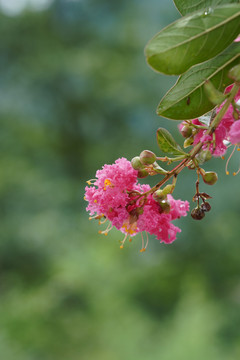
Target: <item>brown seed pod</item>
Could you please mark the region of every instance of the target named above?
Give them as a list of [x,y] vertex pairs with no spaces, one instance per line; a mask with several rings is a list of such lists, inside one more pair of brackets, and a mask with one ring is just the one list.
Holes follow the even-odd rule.
[[191,215],[193,219],[198,220],[200,220],[204,218],[205,214],[204,210],[201,207],[197,207],[195,208],[191,211]]

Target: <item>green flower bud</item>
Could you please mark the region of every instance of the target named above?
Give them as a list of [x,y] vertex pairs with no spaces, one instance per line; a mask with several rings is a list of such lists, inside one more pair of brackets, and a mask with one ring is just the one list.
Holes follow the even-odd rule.
[[144,178],[148,176],[149,175],[148,171],[144,169],[142,169],[138,170],[138,172],[137,177],[140,178]]
[[162,200],[160,204],[161,207],[164,213],[169,213],[171,209],[171,208],[170,204],[168,200]]
[[144,167],[140,160],[140,158],[141,157],[137,156],[135,157],[131,160],[131,164],[133,168],[133,169],[138,170],[144,169]]
[[196,220],[200,220],[204,218],[205,214],[204,210],[202,208],[198,207],[194,208],[191,212],[191,217]]
[[156,156],[153,152],[148,150],[143,150],[145,151],[142,151],[140,155],[140,159],[141,163],[145,165],[149,165],[153,164],[156,160]]
[[196,159],[197,159],[199,164],[202,164],[207,161],[211,159],[212,157],[212,155],[210,151],[208,150],[202,150],[201,152],[196,155]]
[[212,83],[213,82],[207,81],[204,84],[204,89],[208,98],[214,105],[218,105],[222,103],[226,98],[226,95],[225,95],[216,89]]
[[172,193],[175,187],[175,185],[171,184],[166,185],[162,190],[162,193],[166,195]]
[[187,138],[184,142],[183,147],[186,148],[192,145],[194,141],[194,138],[191,136]]
[[161,201],[166,199],[167,195],[162,192],[164,191],[160,189],[156,191],[153,193],[153,199],[158,202],[161,203]]
[[191,136],[192,134],[192,128],[188,125],[184,125],[180,131],[183,137],[187,138]]
[[231,69],[230,70],[228,74],[229,78],[233,79],[235,82],[239,83],[240,81],[240,64],[239,64],[235,66]]
[[201,174],[204,182],[209,185],[214,185],[218,179],[218,177],[217,173],[211,171],[207,172],[205,172],[202,168],[201,170]]

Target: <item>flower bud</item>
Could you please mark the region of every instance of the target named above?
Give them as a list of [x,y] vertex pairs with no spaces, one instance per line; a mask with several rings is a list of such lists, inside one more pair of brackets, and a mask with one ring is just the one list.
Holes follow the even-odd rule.
[[202,164],[207,161],[211,159],[212,157],[212,155],[210,151],[208,150],[203,150],[196,155],[196,159],[198,160],[199,164]]
[[131,160],[131,164],[133,168],[133,169],[137,170],[144,169],[144,167],[140,160],[140,158],[141,157],[137,156],[135,157]]
[[193,161],[190,161],[188,167],[188,169],[192,170],[196,169],[196,166]]
[[192,128],[188,125],[184,125],[180,131],[183,137],[186,138],[190,137],[192,134]]
[[230,70],[228,74],[229,78],[233,79],[235,82],[239,83],[240,81],[240,64],[239,64],[235,66],[231,69]]
[[156,159],[156,156],[153,152],[148,150],[145,150],[141,152],[140,156],[140,160],[142,164],[146,165],[150,165],[154,163]]
[[205,200],[205,202],[201,204],[201,209],[205,212],[209,212],[211,209],[211,205],[207,202]]
[[202,168],[201,170],[201,174],[204,182],[209,185],[214,185],[218,179],[218,177],[217,173],[213,172],[214,171],[205,172]]
[[192,145],[194,141],[194,138],[191,136],[187,138],[184,142],[183,147],[186,148]]
[[217,105],[221,104],[226,98],[226,96],[222,93],[216,89],[212,83],[213,82],[207,81],[204,84],[204,89],[208,98],[212,103],[212,104]]
[[199,207],[194,208],[191,212],[191,217],[196,220],[200,220],[204,218],[205,214],[203,209]]
[[175,187],[175,185],[171,184],[166,185],[162,190],[162,193],[165,195],[172,193]]
[[137,177],[140,178],[144,178],[148,176],[149,175],[148,171],[144,169],[142,169],[138,170],[138,172]]
[[153,193],[153,199],[158,202],[161,203],[161,201],[166,199],[167,195],[162,192],[164,191],[160,189],[156,191]]
[[161,208],[164,213],[169,213],[171,209],[171,208],[170,204],[168,200],[162,200],[160,203]]

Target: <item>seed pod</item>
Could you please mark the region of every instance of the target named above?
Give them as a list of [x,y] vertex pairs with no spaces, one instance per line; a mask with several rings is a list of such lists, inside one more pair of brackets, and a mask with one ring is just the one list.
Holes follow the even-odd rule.
[[135,157],[131,160],[131,164],[133,168],[133,169],[138,170],[144,169],[144,167],[140,160],[140,158],[141,157],[137,156]]
[[194,208],[191,212],[191,217],[196,220],[200,220],[204,218],[205,214],[205,212],[199,207]]
[[145,151],[142,151],[140,155],[140,159],[141,163],[145,165],[149,165],[153,164],[156,160],[156,156],[153,152],[148,150],[143,150]]
[[201,209],[205,212],[209,212],[211,209],[211,205],[207,202],[205,200],[205,202],[201,204]]
[[202,168],[201,170],[201,174],[204,182],[209,185],[214,185],[218,179],[218,176],[216,172],[211,172],[213,171],[205,172]]

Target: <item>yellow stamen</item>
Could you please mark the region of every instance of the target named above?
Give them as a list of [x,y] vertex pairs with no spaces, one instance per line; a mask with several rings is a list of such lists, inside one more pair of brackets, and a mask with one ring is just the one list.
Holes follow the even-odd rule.
[[87,200],[86,197],[85,195],[83,199],[86,201]]
[[228,168],[228,165],[231,158],[236,149],[237,145],[235,145],[226,163],[225,169],[226,175],[229,175],[229,172],[227,168]]
[[111,223],[112,222],[110,222],[106,229],[103,231],[98,231],[99,234],[102,234],[107,235],[108,233],[113,227]]
[[106,188],[109,186],[113,187],[113,186],[110,180],[109,179],[105,179],[104,184],[104,189],[102,190],[106,191]]
[[146,244],[144,247],[144,242],[143,235],[141,232],[142,240],[142,250],[141,248],[140,252],[145,252],[148,245],[148,241],[149,242],[147,231],[146,233],[147,241],[146,240]]
[[221,159],[224,160],[226,158],[223,156],[221,156]]
[[85,182],[89,185],[91,185],[95,183],[97,179],[91,179]]
[[233,176],[235,176],[239,174],[240,170],[240,167],[237,172],[233,172]]

